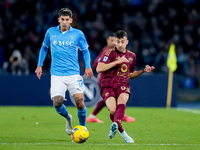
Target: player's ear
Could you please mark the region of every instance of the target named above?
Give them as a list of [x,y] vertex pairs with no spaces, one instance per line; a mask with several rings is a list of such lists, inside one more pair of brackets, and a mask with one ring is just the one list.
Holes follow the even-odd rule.
[[127,42],[127,46],[129,42],[129,41],[128,39]]
[[73,21],[73,18],[72,17],[70,23],[74,22]]
[[60,23],[60,18],[58,18],[58,22]]

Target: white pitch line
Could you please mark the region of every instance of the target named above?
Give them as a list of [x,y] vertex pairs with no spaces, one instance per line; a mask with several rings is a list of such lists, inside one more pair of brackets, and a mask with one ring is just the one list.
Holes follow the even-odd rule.
[[179,108],[176,110],[187,112],[198,114],[200,114],[200,110],[188,109]]
[[[98,146],[105,145],[111,146],[114,145],[135,145],[139,146],[137,145],[141,146],[143,145],[146,146],[200,146],[200,144],[167,144],[169,143],[163,144],[133,144],[135,143],[127,144],[118,144],[102,143],[85,143],[82,145],[100,145]],[[64,145],[62,146],[69,145],[73,145],[73,143],[0,143],[1,146],[5,145],[6,146],[10,146],[14,145],[16,146],[29,145],[43,145],[41,146],[48,145]]]

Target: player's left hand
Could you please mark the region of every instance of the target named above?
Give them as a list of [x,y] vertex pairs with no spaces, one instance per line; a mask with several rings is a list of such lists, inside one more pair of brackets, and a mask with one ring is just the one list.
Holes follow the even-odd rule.
[[156,68],[153,66],[146,65],[144,71],[145,72],[150,72]]
[[87,68],[86,67],[84,76],[87,76],[87,79],[93,77],[93,75],[94,77],[93,72],[91,68]]

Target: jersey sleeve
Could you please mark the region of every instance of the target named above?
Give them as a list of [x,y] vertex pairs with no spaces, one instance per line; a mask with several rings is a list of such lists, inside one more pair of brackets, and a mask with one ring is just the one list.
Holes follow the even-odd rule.
[[104,47],[103,49],[99,54],[95,60],[92,66],[94,70],[95,69],[96,69],[99,62],[102,56],[105,52],[104,53],[105,49]]
[[106,64],[107,64],[111,62],[112,61],[112,57],[113,55],[114,49],[109,49],[109,51],[108,49],[106,53],[103,54],[105,55],[102,55],[101,59],[98,61]]
[[93,66],[92,64],[93,69],[96,69],[97,66],[99,61],[101,58],[99,57],[97,57],[93,63]]
[[83,53],[85,65],[85,68],[91,68],[90,59],[91,61],[90,54],[88,48],[82,51]]
[[48,32],[46,32],[44,40],[40,50],[38,62],[37,66],[43,66],[43,63],[45,58],[47,54],[48,49],[50,45],[49,30],[46,31]]
[[43,42],[43,46],[47,47],[48,49],[50,45],[50,40],[49,31],[48,29],[45,35],[44,41]]
[[89,46],[86,39],[85,35],[84,35],[82,31],[79,36],[78,42],[78,46],[80,50],[84,50],[88,48]]
[[136,59],[136,55],[134,53],[133,55],[133,60],[132,65],[130,71],[130,72],[134,72],[135,70]]

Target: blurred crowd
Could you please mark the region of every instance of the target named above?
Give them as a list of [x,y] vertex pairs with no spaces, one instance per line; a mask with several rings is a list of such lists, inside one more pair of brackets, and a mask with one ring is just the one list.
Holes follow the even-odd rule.
[[[128,49],[136,53],[137,59],[137,69],[143,68],[147,64],[156,66],[155,73],[168,73],[168,69],[166,63],[169,47],[171,43],[175,43],[178,65],[178,67],[175,73],[178,81],[178,86],[188,88],[199,87],[200,83],[200,8],[200,0],[64,0],[60,1],[56,0],[0,0],[0,74],[27,75],[34,72],[37,64],[38,56],[46,30],[50,27],[58,25],[57,13],[59,9],[65,7],[70,8],[73,12],[73,21],[72,26],[83,31],[88,41],[91,54],[92,61],[94,61],[97,55],[106,44],[106,37],[108,33],[123,29],[128,33],[129,42]],[[49,74],[51,57],[49,51],[44,63],[43,74]],[[83,59],[80,54],[80,61],[81,71],[84,72],[84,66]]]

